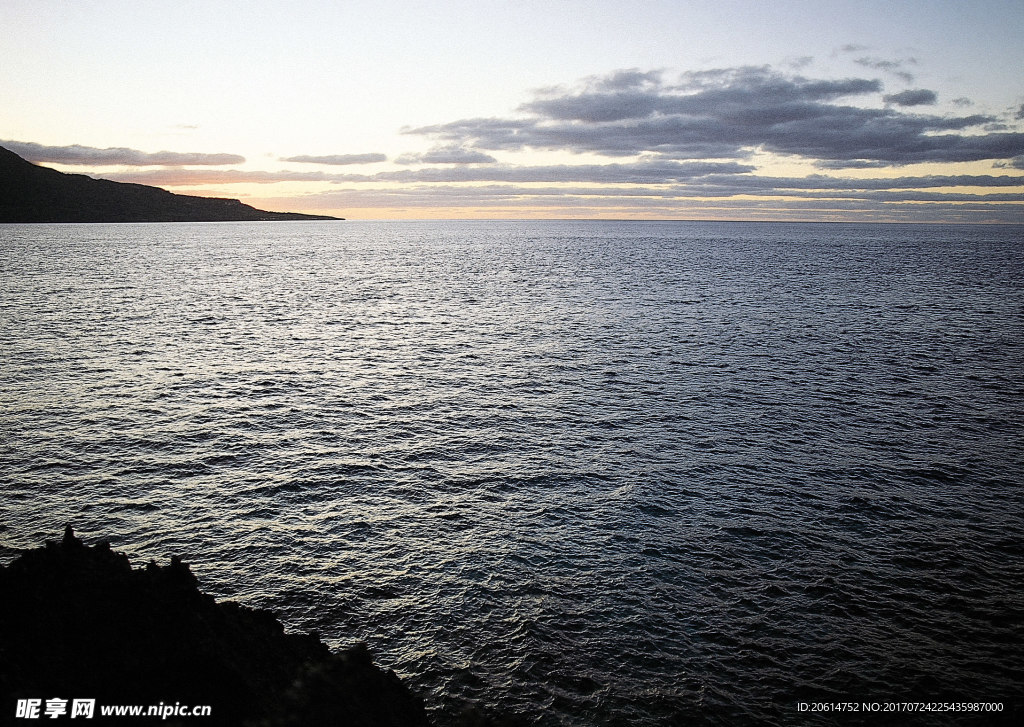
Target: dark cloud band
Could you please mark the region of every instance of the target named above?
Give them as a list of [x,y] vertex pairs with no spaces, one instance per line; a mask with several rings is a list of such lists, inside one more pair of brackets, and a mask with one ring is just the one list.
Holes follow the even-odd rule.
[[387,159],[386,155],[381,153],[364,153],[360,154],[349,154],[318,156],[304,155],[294,156],[280,159],[281,161],[301,163],[307,163],[329,165],[348,165],[374,163],[385,162]]
[[417,128],[405,133],[429,136],[445,144],[495,151],[556,150],[620,157],[654,153],[672,159],[741,159],[758,149],[820,161],[834,167],[892,166],[928,162],[959,162],[1012,159],[1024,153],[1024,134],[1008,131],[977,132],[997,120],[988,115],[946,116],[904,112],[900,108],[932,104],[938,99],[932,90],[919,89],[886,95],[887,107],[842,103],[842,99],[880,94],[882,83],[873,79],[820,80],[784,74],[767,67],[743,67],[686,73],[670,84],[654,73],[619,72],[603,79],[590,79],[579,89],[550,88],[519,108],[524,117],[467,119]]
[[203,165],[213,166],[244,163],[245,158],[238,155],[222,153],[185,153],[164,151],[149,153],[127,148],[97,148],[79,145],[61,146],[46,146],[30,142],[0,141],[0,145],[33,162],[45,162],[69,165],[90,165],[94,166],[115,165],[138,166],[180,166]]

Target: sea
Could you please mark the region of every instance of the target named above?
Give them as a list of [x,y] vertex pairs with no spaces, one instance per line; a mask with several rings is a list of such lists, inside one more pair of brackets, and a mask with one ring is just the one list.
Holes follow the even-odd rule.
[[423,698],[438,725],[453,724],[466,709],[512,724],[569,727],[597,725],[990,724],[1020,708],[1024,687],[1024,227],[994,225],[579,221],[350,221],[342,222],[2,225],[0,233],[0,563],[57,538],[69,522],[88,544],[107,539],[139,566],[179,554],[213,596],[275,611],[290,631],[315,631],[334,648],[366,642],[379,666],[393,670]]

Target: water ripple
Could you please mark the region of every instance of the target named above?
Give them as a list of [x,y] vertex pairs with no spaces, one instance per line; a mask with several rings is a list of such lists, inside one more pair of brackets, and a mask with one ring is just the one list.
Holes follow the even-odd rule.
[[424,690],[432,707],[452,713],[473,702],[544,725],[792,723],[800,699],[1005,699],[1024,693],[1023,548],[1024,294],[1020,228],[668,223],[488,223],[422,223],[4,226],[0,305],[1,554],[53,537],[69,519],[84,536],[109,538],[139,561],[181,553],[213,593],[279,611],[291,629],[315,630],[337,646],[366,639],[381,661]]

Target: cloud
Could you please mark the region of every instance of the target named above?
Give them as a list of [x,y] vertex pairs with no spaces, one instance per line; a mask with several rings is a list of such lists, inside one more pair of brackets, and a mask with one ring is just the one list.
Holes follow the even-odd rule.
[[686,91],[717,91],[727,99],[742,99],[751,95],[773,94],[776,101],[793,101],[798,100],[813,101],[832,100],[843,96],[858,95],[880,91],[882,86],[877,79],[863,79],[815,80],[796,75],[788,75],[775,71],[768,65],[758,66],[746,66],[685,72],[680,76],[679,83],[668,88]]
[[269,172],[261,171],[226,170],[164,169],[103,174],[103,178],[115,181],[158,186],[193,186],[231,184],[237,183],[266,184],[285,182],[332,182],[331,176],[323,172],[304,172],[282,171]]
[[[944,188],[987,188],[1024,187],[1024,176],[1002,175],[932,175],[866,179],[815,174],[802,177],[775,177],[752,174],[754,166],[732,162],[684,162],[659,160],[644,162],[572,165],[460,167],[401,170],[371,174],[331,174],[323,172],[163,169],[104,174],[105,179],[160,186],[194,186],[244,183],[251,184],[270,184],[288,182],[326,183],[372,183],[394,185],[463,185],[450,188],[467,190],[479,188],[464,186],[494,183],[493,189],[515,190],[514,194],[538,194],[538,188],[514,186],[527,184],[632,185],[616,187],[614,194],[625,194],[625,190],[633,189],[633,194],[667,194],[666,189],[685,190],[687,195],[710,196],[804,194],[827,192],[860,193],[875,191],[913,190]],[[592,187],[596,194],[611,194],[606,186]],[[1014,162],[1002,166],[1020,168],[1024,156]],[[571,191],[565,187],[551,187],[567,194]]]
[[883,101],[888,104],[894,104],[900,106],[934,105],[937,101],[937,96],[935,92],[927,89],[914,89],[892,94],[883,95]]
[[[654,154],[671,160],[745,159],[758,149],[820,161],[836,168],[1008,159],[1024,153],[1024,134],[1011,132],[977,133],[977,128],[996,119],[985,115],[950,116],[910,114],[889,106],[882,108],[844,103],[845,98],[873,96],[882,90],[877,79],[852,78],[835,80],[812,79],[781,73],[764,65],[684,73],[672,82],[663,82],[661,73],[619,73],[603,78],[589,78],[578,89],[548,88],[519,107],[520,115],[510,118],[475,118],[405,130],[408,134],[428,136],[446,145],[470,147],[491,151],[556,150],[620,157]],[[921,90],[892,95],[895,103],[926,102],[932,92]]]
[[104,174],[104,178],[116,181],[162,186],[192,186],[242,183],[267,184],[286,182],[316,182],[339,183],[363,182],[386,183],[469,183],[493,182],[514,183],[664,184],[714,175],[743,174],[754,170],[753,166],[730,162],[686,162],[664,161],[623,164],[461,167],[401,170],[371,174],[330,174],[323,172],[166,169]]
[[857,160],[817,160],[814,164],[817,168],[822,169],[840,170],[851,169],[872,169],[889,168],[894,165],[888,161],[859,159]]
[[30,142],[6,141],[0,141],[0,145],[32,162],[46,162],[70,165],[81,165],[102,166],[107,165],[156,166],[221,165],[244,163],[245,157],[232,154],[187,153],[164,151],[149,153],[127,148],[97,148],[79,145],[61,146],[46,146]]
[[680,162],[668,160],[646,162],[575,165],[516,166],[461,167],[436,169],[403,170],[366,175],[334,175],[332,180],[341,182],[440,183],[466,182],[547,183],[636,184],[662,184],[698,178],[714,174],[743,174],[754,170],[754,166],[732,162]]
[[349,154],[318,156],[302,155],[283,158],[280,161],[331,165],[346,165],[361,164],[383,162],[387,160],[386,155],[381,153],[363,153],[361,154]]
[[890,73],[901,79],[907,83],[911,83],[914,79],[914,75],[903,68],[906,64],[917,65],[917,60],[913,58],[898,60],[890,60],[868,57],[862,57],[854,60],[857,64],[871,69],[880,70]]
[[[366,197],[419,197],[424,204],[441,199],[456,199],[472,203],[487,199],[510,199],[532,200],[547,199],[554,205],[567,198],[606,199],[621,205],[625,199],[631,204],[642,199],[659,200],[730,199],[739,204],[751,198],[714,190],[710,191],[686,188],[653,191],[640,188],[566,188],[562,187],[526,189],[507,185],[469,187],[459,186],[410,186],[394,188],[364,189],[343,189],[317,193],[307,197],[338,198],[357,194]],[[833,192],[823,192],[800,194],[793,192],[763,198],[790,203],[803,201],[840,200],[865,202],[874,201],[899,202],[1020,202],[1020,195],[922,192],[883,192],[856,194]]]
[[710,175],[700,181],[706,189],[711,187],[734,194],[773,194],[783,190],[806,190],[810,191],[839,190],[849,192],[888,190],[901,190],[967,187],[987,188],[998,187],[1024,187],[1024,175],[931,175],[890,178],[849,178],[820,175],[810,175],[803,177],[775,177],[751,175],[736,176]]
[[411,153],[402,155],[394,160],[398,164],[406,165],[415,164],[470,164],[493,163],[497,161],[494,157],[478,150],[468,149],[457,146],[447,146],[434,149],[424,153]]
[[922,194],[867,193],[862,195],[835,193],[799,195],[794,193],[760,198],[724,194],[719,190],[703,191],[685,186],[668,190],[652,190],[639,187],[615,188],[559,187],[525,188],[508,185],[472,186],[443,186],[410,185],[401,187],[336,189],[302,197],[304,208],[331,210],[350,208],[461,208],[492,209],[502,214],[510,210],[559,210],[559,214],[601,215],[684,218],[721,215],[728,219],[815,219],[824,215],[843,219],[903,221],[1024,221],[1024,207],[1010,195]]
[[606,88],[600,78],[578,93],[565,93],[523,104],[520,109],[551,120],[597,123],[670,117],[732,117],[734,121],[753,121],[758,116],[783,121],[804,117],[807,112],[806,104],[880,91],[882,87],[877,80],[859,79],[816,81],[774,73],[767,67],[743,67],[684,73],[676,84],[664,86],[649,79],[644,86]]
[[1024,104],[1022,104],[1015,113],[1014,118],[1016,120],[1024,120]]
[[635,69],[618,70],[602,77],[595,77],[595,82],[598,88],[608,91],[625,90],[657,85],[660,81],[662,74],[661,70],[642,71]]

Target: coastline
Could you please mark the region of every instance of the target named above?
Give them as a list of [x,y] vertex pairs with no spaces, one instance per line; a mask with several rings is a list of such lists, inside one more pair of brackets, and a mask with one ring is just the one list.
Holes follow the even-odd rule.
[[113,551],[105,540],[90,547],[78,539],[68,524],[62,540],[25,552],[0,570],[0,592],[7,594],[0,604],[0,698],[5,722],[11,715],[60,710],[54,717],[89,708],[96,717],[117,715],[109,710],[134,705],[173,724],[194,708],[205,725],[260,725],[264,727],[335,724],[423,727],[430,724],[422,701],[392,671],[377,667],[364,643],[334,653],[314,634],[288,634],[274,614],[204,595],[188,566],[175,556],[163,567],[152,561],[143,568],[133,569],[126,555]]

